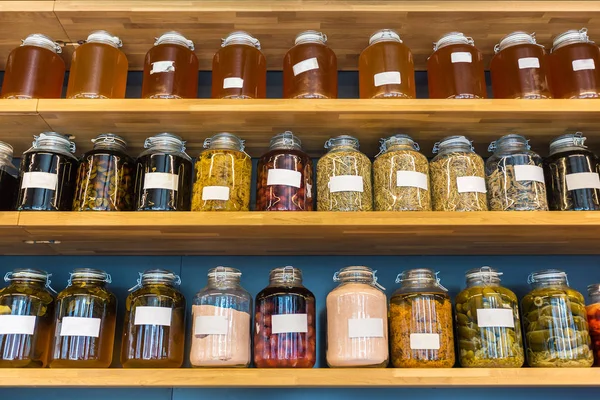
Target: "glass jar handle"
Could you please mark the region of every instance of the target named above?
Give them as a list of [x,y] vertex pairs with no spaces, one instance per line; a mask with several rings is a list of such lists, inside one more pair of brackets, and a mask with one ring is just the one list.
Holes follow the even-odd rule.
[[128,290],[128,292],[133,292],[131,291],[137,290],[137,289],[142,287],[142,279],[143,273],[139,272],[139,276],[137,280],[137,284]]
[[377,270],[373,270],[372,274],[373,278],[372,284],[376,287],[383,291],[387,290],[382,285],[378,283],[378,279],[376,276]]

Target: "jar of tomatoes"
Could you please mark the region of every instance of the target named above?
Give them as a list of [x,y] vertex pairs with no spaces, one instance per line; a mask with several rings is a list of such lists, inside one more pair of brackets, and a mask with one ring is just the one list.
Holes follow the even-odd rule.
[[588,292],[590,299],[590,303],[586,308],[589,327],[589,332],[591,337],[593,350],[594,352],[595,366],[600,366],[600,283],[596,283],[588,286]]

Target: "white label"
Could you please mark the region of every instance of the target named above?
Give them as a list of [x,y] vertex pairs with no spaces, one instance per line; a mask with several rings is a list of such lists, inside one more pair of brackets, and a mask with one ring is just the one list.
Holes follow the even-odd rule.
[[172,309],[167,307],[141,306],[135,307],[135,316],[134,325],[150,325],[167,326],[171,326]]
[[301,173],[297,171],[290,170],[284,169],[269,169],[268,172],[267,182],[267,186],[279,185],[290,186],[300,188],[301,184]]
[[593,59],[579,59],[581,60],[576,60],[572,61],[572,63],[573,71],[588,70],[594,70],[595,68],[595,63]]
[[364,185],[362,176],[346,175],[342,175],[340,176],[336,176],[330,177],[329,184],[328,182],[330,193],[342,192],[364,192]]
[[198,316],[195,318],[194,333],[196,335],[219,335],[228,333],[229,322],[226,316]]
[[534,181],[544,183],[544,177],[543,168],[538,166],[530,165],[515,165],[514,167],[515,173],[515,177],[517,181]]
[[470,193],[474,192],[481,193],[487,193],[486,189],[485,182],[484,178],[479,177],[475,176],[467,176],[465,177],[457,177],[457,187],[459,193]]
[[454,52],[452,53],[451,54],[451,62],[454,63],[472,63],[472,54],[468,52]]
[[227,201],[230,197],[230,188],[226,186],[207,186],[203,188],[202,195],[202,201],[209,200],[223,200]]
[[36,321],[36,316],[29,316],[7,315],[0,315],[0,335],[10,334],[14,334],[33,335]]
[[152,68],[150,72],[150,75],[157,73],[174,72],[175,70],[174,61],[159,61],[151,64]]
[[69,317],[63,317],[61,325],[60,336],[76,336],[95,337],[99,337],[101,320],[100,318]]
[[420,188],[424,190],[428,190],[428,179],[427,175],[419,172],[411,171],[397,171],[397,187],[413,187]]
[[145,174],[144,183],[144,190],[149,189],[162,189],[173,190],[178,191],[178,185],[179,177],[177,174],[154,172],[150,172]]
[[287,333],[306,333],[308,330],[307,314],[283,314],[279,315],[272,315],[272,334]]
[[32,188],[38,188],[43,189],[56,190],[58,182],[58,178],[57,174],[42,172],[24,172],[22,182],[21,189]]
[[371,337],[382,338],[384,337],[383,326],[383,319],[379,318],[365,318],[363,319],[348,319],[348,330],[349,338],[356,338]]
[[304,72],[311,70],[319,69],[317,58],[311,58],[300,62],[294,65],[293,68],[294,76],[296,76]]
[[575,173],[566,175],[566,182],[568,190],[586,189],[600,189],[600,177],[598,173],[592,172],[586,173]]
[[425,333],[412,333],[410,336],[410,348],[414,350],[440,350],[440,341],[439,334]]
[[512,309],[477,309],[477,325],[480,327],[504,327],[513,328],[515,327],[513,313]]
[[243,88],[243,84],[244,80],[241,78],[235,77],[231,77],[229,78],[225,78],[223,81],[223,89],[236,88]]
[[399,71],[391,71],[379,73],[374,75],[374,85],[377,87],[384,85],[391,84],[401,84],[401,76]]
[[538,58],[536,57],[524,57],[526,58],[522,58],[518,59],[518,61],[519,69],[538,68],[540,68],[540,63]]

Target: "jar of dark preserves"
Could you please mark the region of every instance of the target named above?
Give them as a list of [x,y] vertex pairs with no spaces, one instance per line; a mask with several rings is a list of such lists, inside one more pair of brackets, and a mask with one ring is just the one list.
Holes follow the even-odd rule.
[[591,337],[594,354],[594,359],[595,361],[594,366],[600,366],[600,283],[596,283],[588,286],[588,293],[590,298],[590,302],[586,308],[587,314],[587,318],[589,325],[589,332]]
[[13,149],[11,145],[0,141],[0,211],[10,211],[14,210],[19,179],[19,170],[12,164],[13,156]]

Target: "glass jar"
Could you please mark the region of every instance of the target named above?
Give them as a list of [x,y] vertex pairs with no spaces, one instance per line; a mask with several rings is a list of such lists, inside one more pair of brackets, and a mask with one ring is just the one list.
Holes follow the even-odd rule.
[[346,134],[326,140],[325,147],[329,152],[320,158],[317,164],[317,211],[371,211],[373,207],[373,199],[371,175],[371,162],[367,156],[359,151],[359,140]]
[[71,211],[73,203],[78,165],[78,161],[74,154],[75,150],[75,143],[70,141],[68,137],[54,132],[45,132],[35,137],[31,148],[24,152],[20,169],[19,194],[16,209],[20,211],[40,210],[45,211]]
[[241,272],[233,268],[220,266],[209,270],[207,286],[197,293],[193,300],[192,313],[193,317],[190,362],[193,367],[248,367],[251,361],[252,303],[252,297],[240,284]]
[[338,85],[337,81],[338,75],[336,54],[326,45],[327,36],[320,32],[309,30],[296,35],[295,44],[286,54],[283,61],[283,98],[318,98],[333,99],[337,98]]
[[494,98],[501,99],[546,99],[552,97],[550,93],[547,60],[544,46],[537,44],[535,35],[520,31],[516,31],[505,36],[494,48],[495,54],[491,61],[490,67],[492,82],[492,86]]
[[487,98],[483,54],[474,46],[474,40],[459,32],[451,32],[442,36],[433,46],[434,52],[427,60],[427,69],[429,98],[438,99],[455,98],[459,99],[472,98]]
[[118,49],[123,46],[119,38],[105,31],[94,31],[88,36],[87,41],[76,49],[73,54],[69,77],[66,97],[70,99],[87,98],[121,99],[125,98],[128,67],[128,62],[124,53]]
[[387,299],[383,287],[377,283],[376,272],[365,266],[351,266],[343,268],[333,276],[334,282],[340,282],[338,286],[328,294],[326,302],[327,306],[327,364],[331,367],[387,367],[389,356],[388,348]]
[[597,156],[584,145],[586,138],[579,132],[574,134],[566,134],[553,139],[550,144],[550,154],[545,160],[545,175],[549,193],[548,197],[550,210],[567,211],[571,210],[578,211],[585,211],[600,210],[600,166]]
[[191,204],[191,181],[193,166],[192,159],[185,152],[185,142],[178,136],[168,133],[162,133],[146,139],[144,146],[146,150],[142,152],[136,162],[136,173],[135,188],[136,210],[141,211],[189,211]]
[[112,282],[110,275],[103,271],[89,268],[76,268],[70,275],[67,288],[60,292],[57,297],[54,323],[55,329],[50,356],[49,366],[53,368],[108,368],[112,362],[117,306],[117,298],[106,288],[106,284]]
[[475,153],[472,142],[464,136],[449,136],[434,145],[433,154],[437,154],[430,163],[430,172],[433,207],[434,211],[488,211],[486,192],[484,163],[482,158]]
[[23,40],[21,46],[12,50],[8,56],[3,80],[1,97],[5,99],[40,99],[61,98],[66,67],[64,61],[59,55],[62,51],[61,46],[50,38],[42,34],[32,34]]
[[117,134],[101,134],[92,140],[93,148],[82,157],[79,167],[73,207],[73,211],[133,211],[133,169],[134,161],[126,153],[127,142]]
[[396,282],[402,286],[393,293],[390,302],[390,324],[391,360],[394,367],[415,368],[451,368],[455,362],[452,316],[452,304],[446,289],[440,283],[436,273],[429,269],[414,269],[405,271],[398,275]]
[[4,142],[0,141],[0,211],[10,211],[14,210],[18,192],[19,171],[13,164],[13,150],[12,146]]
[[561,34],[554,38],[552,51],[549,56],[551,87],[553,97],[558,99],[581,98],[600,98],[600,70],[596,67],[600,65],[600,50],[596,44],[587,37],[587,28],[578,31],[570,30]]
[[229,34],[222,42],[222,48],[214,55],[212,70],[212,98],[216,99],[233,98],[241,99],[266,98],[266,59],[261,51],[260,41],[244,31],[238,31]]
[[548,207],[542,159],[538,154],[530,150],[527,139],[519,135],[511,134],[504,136],[490,144],[488,151],[493,152],[492,156],[488,158],[485,165],[489,203],[491,211],[547,211]]
[[529,367],[591,367],[594,361],[591,345],[584,299],[582,295],[568,286],[567,275],[563,271],[552,269],[535,272],[529,275],[528,281],[532,289],[522,300],[523,325],[527,352],[527,359]]
[[7,287],[0,289],[0,368],[47,367],[54,312],[54,298],[50,284],[50,274],[44,271],[32,269],[17,269],[5,275],[4,280],[9,283]]
[[394,30],[384,29],[373,34],[370,38],[368,47],[361,52],[359,59],[359,90],[361,99],[378,98],[416,98],[416,92],[413,55],[408,47],[404,45],[398,34]]
[[419,152],[419,145],[408,135],[398,134],[385,139],[381,139],[380,151],[373,164],[375,211],[431,211],[431,195],[429,191],[429,164],[427,158]]
[[302,283],[302,271],[296,268],[289,266],[271,270],[269,285],[257,295],[255,310],[254,358],[255,366],[259,368],[312,368],[316,361],[316,328],[315,297]]
[[194,43],[177,32],[171,31],[160,36],[145,56],[142,90],[142,98],[180,99],[185,98],[196,98],[198,90],[198,60],[194,52]]
[[589,332],[591,337],[595,363],[594,366],[600,366],[600,283],[599,283],[588,286],[588,292],[590,299],[590,303],[586,308],[587,318],[589,325]]
[[458,340],[459,358],[462,367],[502,368],[520,368],[524,362],[524,355],[517,297],[514,293],[500,285],[500,277],[502,273],[490,267],[482,267],[469,270],[465,275],[467,286],[456,298],[456,319]]
[[256,207],[257,211],[312,211],[314,207],[312,190],[313,184],[313,170],[312,161],[308,155],[303,152],[300,139],[291,133],[287,131],[272,137],[269,151],[261,157],[258,163]]
[[124,368],[178,368],[182,366],[184,358],[185,332],[185,318],[186,302],[184,297],[176,288],[181,282],[180,277],[170,271],[162,269],[151,269],[141,273],[136,286],[130,289],[130,293],[126,300],[126,306],[121,353],[121,363]]

